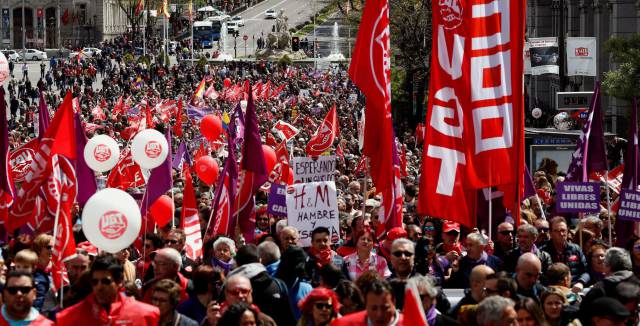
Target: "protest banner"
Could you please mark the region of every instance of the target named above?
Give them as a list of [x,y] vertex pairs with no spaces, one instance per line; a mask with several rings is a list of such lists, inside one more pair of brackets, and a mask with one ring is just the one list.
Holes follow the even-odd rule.
[[562,182],[557,184],[557,199],[556,209],[558,213],[598,213],[600,210],[599,200],[600,202],[600,188],[599,183],[591,182]]
[[271,184],[270,194],[269,194],[267,210],[268,213],[277,216],[287,216],[286,193],[286,186],[277,184]]
[[336,158],[333,154],[332,156],[320,156],[316,159],[309,157],[294,157],[291,166],[294,172],[294,183],[316,182],[323,181],[335,181]]
[[620,196],[620,203],[619,208],[617,214],[617,218],[627,220],[640,221],[640,192],[629,189],[622,189]]
[[316,228],[321,226],[326,227],[330,230],[332,241],[339,238],[339,224],[337,198],[335,182],[331,181],[323,181],[321,182],[301,183],[288,186],[286,193],[286,200],[288,225],[297,228],[299,232],[301,246],[306,247],[310,246],[311,242],[311,232]]

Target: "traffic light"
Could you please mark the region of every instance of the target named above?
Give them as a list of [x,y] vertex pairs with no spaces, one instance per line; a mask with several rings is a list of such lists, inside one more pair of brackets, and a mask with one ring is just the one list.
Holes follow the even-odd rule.
[[299,51],[300,47],[300,41],[299,37],[295,36],[293,37],[292,38],[292,49],[294,52]]

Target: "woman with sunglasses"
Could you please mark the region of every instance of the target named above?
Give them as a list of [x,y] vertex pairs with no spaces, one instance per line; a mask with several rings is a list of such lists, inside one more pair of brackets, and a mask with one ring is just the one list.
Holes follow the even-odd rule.
[[339,307],[340,305],[336,293],[332,290],[320,287],[312,290],[298,305],[302,313],[302,318],[298,321],[297,326],[320,326],[331,325],[331,322],[339,316]]

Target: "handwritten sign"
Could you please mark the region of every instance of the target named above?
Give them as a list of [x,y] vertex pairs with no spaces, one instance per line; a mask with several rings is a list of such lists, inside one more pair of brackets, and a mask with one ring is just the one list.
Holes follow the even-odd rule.
[[640,219],[640,192],[628,189],[623,189],[620,194],[620,205],[618,210],[617,217],[621,219],[639,221]]
[[336,157],[332,155],[333,156],[321,156],[315,159],[308,157],[294,157],[291,164],[294,174],[294,183],[301,183],[325,181],[335,181]]
[[286,192],[286,186],[277,184],[271,184],[270,194],[269,194],[267,210],[268,213],[276,216],[280,216],[287,217]]
[[339,221],[336,189],[335,182],[331,181],[324,181],[320,182],[302,183],[292,185],[287,187],[286,198],[288,225],[299,229],[300,242],[303,247],[308,247],[311,243],[311,232],[316,228],[322,226],[328,228],[331,233],[331,239],[339,239]]
[[577,213],[581,212],[590,213],[598,213],[600,210],[600,188],[599,183],[589,182],[563,182],[557,184],[556,209],[558,213]]

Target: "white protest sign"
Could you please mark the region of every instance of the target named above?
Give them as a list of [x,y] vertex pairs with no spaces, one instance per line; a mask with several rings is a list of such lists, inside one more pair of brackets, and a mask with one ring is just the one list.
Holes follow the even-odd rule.
[[320,156],[315,159],[310,157],[294,157],[292,161],[291,168],[293,169],[294,177],[294,183],[318,182],[321,181],[335,181],[336,158],[333,154],[332,156]]
[[316,182],[295,184],[287,187],[286,201],[287,211],[288,225],[299,229],[300,243],[303,247],[307,247],[311,245],[311,232],[316,228],[322,226],[328,228],[331,233],[331,239],[339,239],[339,220],[336,189],[335,182],[331,181],[325,181],[321,182]]

